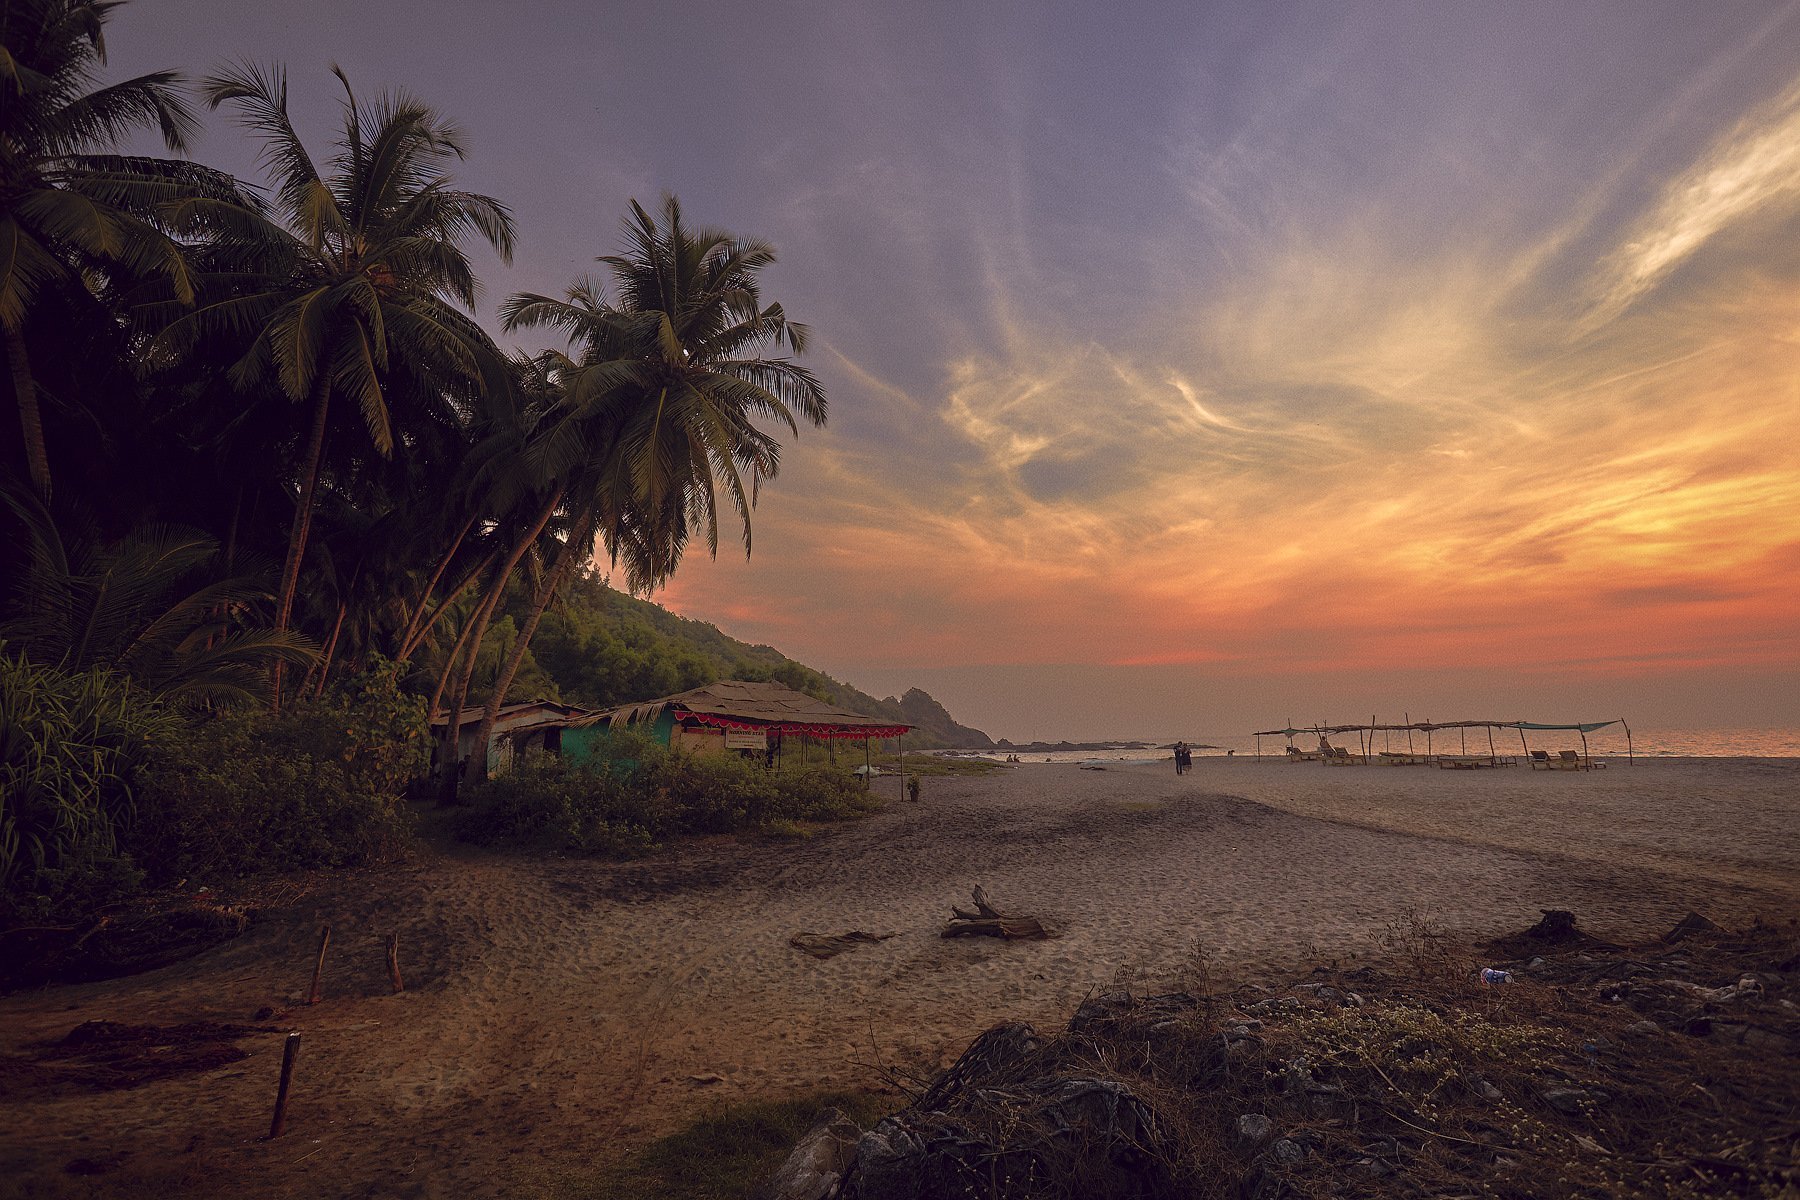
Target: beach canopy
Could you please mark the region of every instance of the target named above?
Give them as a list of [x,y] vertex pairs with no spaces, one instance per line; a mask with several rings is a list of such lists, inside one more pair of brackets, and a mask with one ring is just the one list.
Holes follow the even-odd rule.
[[1337,725],[1321,725],[1302,728],[1288,728],[1255,732],[1252,736],[1294,736],[1308,733],[1325,735],[1363,731],[1428,731],[1477,728],[1591,732],[1617,724],[1623,724],[1622,718],[1599,722],[1572,724],[1552,724],[1516,721],[1471,720],[1444,722],[1421,722],[1405,724],[1360,723]]
[[579,724],[621,725],[653,722],[665,712],[711,727],[807,736],[817,738],[899,738],[914,727],[854,712],[774,682],[724,680],[662,699],[615,707],[582,719]]
[[1578,731],[1582,733],[1592,732],[1616,724],[1622,724],[1621,718],[1613,720],[1593,723],[1573,724],[1545,724],[1519,721],[1512,723],[1506,727],[1526,730],[1563,731]]

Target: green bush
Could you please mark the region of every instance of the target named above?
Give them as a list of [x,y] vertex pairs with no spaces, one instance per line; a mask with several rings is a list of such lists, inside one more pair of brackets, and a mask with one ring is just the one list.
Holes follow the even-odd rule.
[[181,727],[177,718],[123,678],[99,669],[71,672],[39,667],[6,653],[0,643],[0,924],[88,909],[136,888],[136,873],[121,847],[136,809],[152,746]]
[[607,741],[608,756],[582,764],[539,755],[469,790],[470,807],[459,822],[458,835],[468,841],[629,856],[670,837],[758,829],[792,830],[795,822],[840,820],[867,814],[877,806],[860,781],[845,770],[821,764],[770,770],[758,762],[731,756],[674,754],[636,735],[618,734]]
[[557,759],[535,754],[514,769],[470,789],[471,806],[459,818],[458,836],[481,844],[507,844],[549,849],[567,849],[629,858],[652,847],[658,831],[669,824],[667,814],[657,811],[662,798],[611,773],[582,766],[571,766]]
[[356,865],[387,860],[402,854],[410,833],[410,814],[403,802],[405,787],[425,769],[429,746],[423,701],[400,693],[393,665],[381,660],[318,700],[276,717],[260,712],[224,713],[160,749],[144,786],[129,845],[157,882],[183,877],[213,879],[277,870]]

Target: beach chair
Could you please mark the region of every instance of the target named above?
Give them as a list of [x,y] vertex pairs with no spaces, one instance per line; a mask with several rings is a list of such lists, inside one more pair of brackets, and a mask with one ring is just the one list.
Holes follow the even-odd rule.
[[1543,750],[1531,750],[1529,758],[1529,764],[1532,769],[1552,769],[1553,765],[1548,756],[1548,752]]
[[1583,765],[1579,752],[1572,750],[1564,750],[1559,753],[1558,768],[1564,770],[1583,770]]

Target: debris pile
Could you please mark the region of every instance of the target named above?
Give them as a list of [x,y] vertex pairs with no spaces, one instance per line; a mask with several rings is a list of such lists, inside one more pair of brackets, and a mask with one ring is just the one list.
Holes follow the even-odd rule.
[[[993,1027],[906,1105],[854,1139],[840,1120],[825,1143],[812,1144],[805,1185],[775,1193],[782,1200],[897,1200],[901,1197],[1123,1197],[1379,1195],[1782,1195],[1800,1193],[1800,1107],[1795,1100],[1800,1058],[1800,931],[1793,923],[1729,932],[1694,917],[1649,946],[1612,947],[1580,931],[1569,913],[1550,913],[1534,930],[1501,940],[1521,953],[1497,961],[1486,948],[1440,946],[1440,954],[1211,990],[1144,995],[1120,990],[1088,999],[1057,1034],[1016,1022]],[[1483,965],[1510,973],[1504,986],[1480,983]]]

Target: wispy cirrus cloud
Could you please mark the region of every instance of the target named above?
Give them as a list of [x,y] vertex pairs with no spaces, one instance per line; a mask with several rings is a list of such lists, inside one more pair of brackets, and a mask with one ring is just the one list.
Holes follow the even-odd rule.
[[1668,184],[1659,203],[1631,230],[1625,243],[1604,263],[1604,288],[1588,324],[1610,320],[1734,225],[1769,207],[1792,203],[1800,194],[1800,80],[1796,80],[1781,96],[1746,117],[1720,139],[1703,160]]
[[[1689,137],[1686,157],[1671,157],[1663,141],[1695,122],[1717,80],[1684,90],[1681,118],[1648,112],[1636,159],[1588,173],[1578,159],[1531,174],[1516,163],[1554,159],[1533,125],[1486,131],[1467,96],[1447,126],[1350,144],[1348,131],[1372,124],[1345,96],[1344,51],[1222,136],[1171,139],[1165,172],[1177,212],[1130,240],[1102,221],[1070,241],[1136,273],[1097,277],[1098,308],[1066,303],[1094,263],[1083,254],[1016,256],[1021,208],[1011,204],[958,230],[982,265],[981,338],[944,335],[935,387],[908,389],[918,418],[885,445],[842,444],[760,514],[804,571],[761,562],[684,570],[670,593],[678,608],[712,615],[737,596],[737,618],[839,669],[1004,664],[1170,665],[1297,676],[1460,667],[1604,679],[1652,672],[1800,668],[1800,442],[1791,431],[1800,413],[1800,81],[1788,76]],[[1340,164],[1346,144],[1372,150],[1376,163]],[[864,379],[845,346],[845,379]]]

